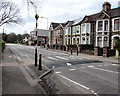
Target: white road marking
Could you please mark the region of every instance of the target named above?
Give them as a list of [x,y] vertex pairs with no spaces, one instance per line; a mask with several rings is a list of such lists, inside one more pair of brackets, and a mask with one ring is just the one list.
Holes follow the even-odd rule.
[[51,57],[46,57],[49,59],[57,61],[58,59]]
[[28,55],[24,55],[27,57],[28,57]]
[[85,67],[81,67],[80,69],[87,68]]
[[90,68],[91,68],[104,71],[113,73],[117,73],[118,75],[118,72],[113,71],[100,68],[93,67],[87,66]]
[[59,71],[58,72],[54,72],[58,74],[62,72]]
[[68,69],[71,71],[77,70],[75,69]]
[[66,66],[71,66],[73,64],[69,63],[65,63],[68,65]]
[[96,66],[88,66],[88,67],[92,68]]
[[67,58],[59,57],[61,56],[56,56],[56,58],[62,59],[65,60],[69,60]]
[[10,59],[12,56],[9,56]]
[[97,65],[100,66],[104,66],[102,65]]
[[98,96],[97,93],[92,90],[89,89],[91,88],[86,87],[86,86],[72,80],[62,75],[58,74],[58,75],[66,80],[67,80],[83,88],[89,90],[89,91],[97,96]]
[[22,59],[18,56],[17,56],[19,60]]
[[111,65],[115,66],[119,66],[116,64],[111,64]]

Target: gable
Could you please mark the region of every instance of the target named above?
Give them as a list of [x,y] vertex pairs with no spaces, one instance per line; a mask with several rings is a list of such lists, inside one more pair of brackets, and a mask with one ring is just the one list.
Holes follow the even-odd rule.
[[106,12],[102,11],[98,16],[96,19],[106,19],[110,18],[110,17]]

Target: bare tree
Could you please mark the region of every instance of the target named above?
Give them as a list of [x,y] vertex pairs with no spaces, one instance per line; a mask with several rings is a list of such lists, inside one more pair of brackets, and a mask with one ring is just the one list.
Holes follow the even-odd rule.
[[4,24],[9,24],[13,23],[17,24],[21,23],[22,20],[19,14],[20,12],[19,8],[17,8],[17,6],[12,2],[5,2],[1,0],[0,1],[0,26],[2,26]]

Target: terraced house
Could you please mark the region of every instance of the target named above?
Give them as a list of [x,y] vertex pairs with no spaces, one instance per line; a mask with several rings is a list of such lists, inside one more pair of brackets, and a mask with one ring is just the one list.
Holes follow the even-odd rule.
[[105,2],[103,5],[103,9],[98,15],[96,19],[96,46],[103,47],[109,47],[113,49],[114,49],[116,39],[119,39],[120,37],[120,7],[112,9],[111,8],[111,4],[109,2]]
[[[91,14],[92,15],[86,15],[83,19],[79,19],[71,21],[66,21],[68,22],[64,23],[64,26],[62,26],[63,31],[62,34],[64,35],[62,35],[64,39],[62,44],[66,46],[66,45],[73,44],[86,44],[93,45],[95,47],[101,47],[99,48],[109,47],[109,49],[114,49],[115,43],[116,40],[120,38],[120,7],[119,7],[112,9],[111,8],[111,4],[108,2],[104,2],[104,4],[102,6],[102,10],[100,12]],[[55,28],[51,31],[54,31],[56,34],[55,29]],[[52,35],[54,39],[54,37],[51,32],[51,36]],[[56,39],[57,41],[57,38]]]

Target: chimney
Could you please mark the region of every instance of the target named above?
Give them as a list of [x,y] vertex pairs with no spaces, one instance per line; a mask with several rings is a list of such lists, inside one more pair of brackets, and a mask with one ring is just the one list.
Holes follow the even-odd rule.
[[108,2],[104,2],[103,7],[103,11],[107,11],[111,9],[111,4]]

